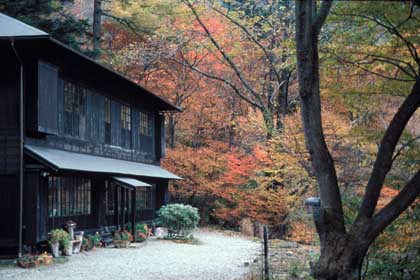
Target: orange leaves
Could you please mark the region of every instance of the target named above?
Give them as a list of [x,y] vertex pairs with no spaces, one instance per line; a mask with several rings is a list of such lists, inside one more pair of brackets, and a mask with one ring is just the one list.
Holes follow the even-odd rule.
[[224,174],[222,180],[225,184],[240,185],[244,184],[255,172],[256,164],[254,156],[242,155],[232,152],[227,155],[227,170]]

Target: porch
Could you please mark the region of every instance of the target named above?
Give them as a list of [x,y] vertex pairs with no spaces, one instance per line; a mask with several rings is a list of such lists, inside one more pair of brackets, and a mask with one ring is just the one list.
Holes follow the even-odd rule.
[[[28,156],[25,171],[24,212],[23,243],[32,247],[48,239],[48,232],[53,229],[64,227],[67,221],[74,221],[77,225],[76,230],[82,230],[86,232],[104,231],[104,229],[125,229],[129,226],[134,232],[134,225],[139,222],[150,223],[155,217],[156,211],[169,200],[167,175],[176,176],[157,166],[80,154],[40,147],[27,147]],[[146,174],[140,172],[145,172],[143,166],[147,166]]]

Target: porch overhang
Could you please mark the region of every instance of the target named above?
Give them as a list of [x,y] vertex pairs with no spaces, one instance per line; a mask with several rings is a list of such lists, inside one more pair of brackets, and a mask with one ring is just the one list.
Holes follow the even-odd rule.
[[151,187],[153,186],[147,183],[136,179],[123,177],[114,177],[116,176],[112,177],[113,180],[124,187],[131,189],[133,189],[141,187]]
[[87,172],[122,177],[143,177],[164,179],[173,180],[180,180],[182,178],[156,165],[142,163],[103,157],[72,152],[45,147],[25,144],[25,153],[53,170],[57,172],[60,171],[74,171]]

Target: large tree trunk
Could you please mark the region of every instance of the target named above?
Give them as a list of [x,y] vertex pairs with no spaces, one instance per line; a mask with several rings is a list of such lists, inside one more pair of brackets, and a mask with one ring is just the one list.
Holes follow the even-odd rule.
[[381,142],[372,173],[367,186],[365,195],[356,220],[347,232],[344,224],[343,211],[336,173],[333,160],[326,145],[322,128],[318,47],[318,35],[331,7],[331,1],[323,1],[320,8],[316,9],[316,0],[296,1],[296,37],[299,90],[301,101],[301,110],[305,139],[320,191],[321,205],[320,209],[315,211],[314,219],[321,245],[321,254],[319,260],[311,266],[313,275],[316,279],[329,280],[351,280],[360,279],[360,271],[368,248],[384,229],[396,219],[420,195],[420,169],[389,203],[375,214],[376,206],[383,184],[395,158],[394,153],[398,142],[409,120],[420,106],[420,77],[416,75],[416,81],[411,92],[395,114]]
[[94,0],[94,4],[93,25],[93,44],[94,58],[96,58],[100,57],[101,47],[100,48],[101,40],[101,23],[102,11],[101,7],[102,3],[102,0]]
[[316,263],[311,264],[312,274],[316,279],[323,280],[356,280],[360,279],[363,262],[367,249],[365,245],[360,244],[356,241],[337,236],[335,240],[330,240],[324,249],[319,259]]

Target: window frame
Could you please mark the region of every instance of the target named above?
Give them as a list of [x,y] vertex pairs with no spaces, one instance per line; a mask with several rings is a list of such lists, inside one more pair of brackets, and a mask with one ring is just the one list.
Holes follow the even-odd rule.
[[80,139],[86,139],[87,127],[87,122],[86,118],[87,114],[87,101],[88,89],[80,84],[67,80],[63,79],[63,129],[64,135]]
[[156,207],[156,184],[152,184],[152,186],[150,187],[141,188],[137,188],[135,192],[136,198],[136,211],[149,210],[154,210]]
[[153,135],[152,122],[151,117],[149,113],[140,111],[139,114],[139,134],[143,136],[151,136]]
[[111,99],[105,96],[104,99],[104,143],[110,145],[112,140],[112,115],[111,117],[112,113]]
[[49,176],[47,184],[48,195],[47,212],[49,218],[69,217],[76,216],[92,215],[92,184],[91,180],[87,178],[55,176]]
[[132,148],[132,110],[131,106],[121,103],[120,104],[120,116],[121,138],[121,143],[120,143],[122,147],[130,149]]

